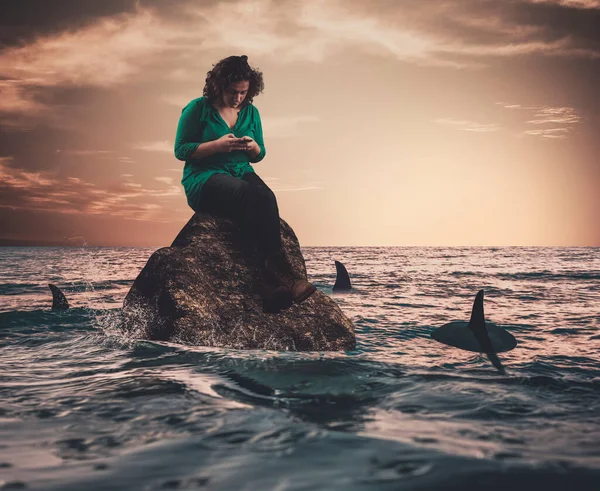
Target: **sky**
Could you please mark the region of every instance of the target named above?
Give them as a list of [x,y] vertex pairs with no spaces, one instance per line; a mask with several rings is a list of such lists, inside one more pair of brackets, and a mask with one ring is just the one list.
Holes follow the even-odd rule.
[[201,96],[207,72],[223,57],[245,54],[264,77],[265,91],[253,100],[262,117],[267,157],[253,168],[276,193],[281,217],[291,225],[303,246],[600,246],[600,0],[321,0],[317,1],[79,0],[8,0],[0,3],[0,243],[79,245],[168,246],[191,215],[180,181],[184,164],[173,156],[173,142],[181,110],[190,100]]

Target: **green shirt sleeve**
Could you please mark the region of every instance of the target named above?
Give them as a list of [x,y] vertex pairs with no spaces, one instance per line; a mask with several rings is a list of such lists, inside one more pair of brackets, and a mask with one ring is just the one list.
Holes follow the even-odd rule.
[[261,161],[265,157],[266,153],[264,142],[261,119],[258,109],[253,106],[254,110],[255,128],[255,135],[254,133],[256,143],[259,145],[260,151],[258,155],[253,159],[249,161],[252,163],[256,163]]
[[201,117],[201,108],[195,99],[189,103],[182,111],[179,121],[176,134],[174,149],[175,157],[179,160],[185,161],[190,159],[191,154],[193,154],[201,142],[193,140],[198,138],[201,133],[202,120]]

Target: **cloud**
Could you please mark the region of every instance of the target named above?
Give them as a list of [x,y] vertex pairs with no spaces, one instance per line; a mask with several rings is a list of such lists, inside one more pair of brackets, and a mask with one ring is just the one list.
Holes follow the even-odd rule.
[[471,121],[463,120],[458,120],[446,118],[435,119],[436,123],[454,127],[457,129],[466,131],[475,132],[492,132],[497,131],[501,128],[496,124],[484,124]]
[[50,9],[46,0],[21,0],[17,2],[2,2],[0,9],[0,31],[2,35],[0,39],[0,47],[7,47],[13,45],[20,45],[25,42],[29,42],[42,34],[47,35],[66,30],[74,26],[84,26],[96,21],[100,18],[135,10],[135,5],[139,0],[74,0],[53,1]]
[[106,155],[114,153],[109,150],[65,150],[57,149],[56,152],[65,155],[83,156]]
[[567,7],[571,7],[583,9],[600,9],[600,0],[528,0],[532,3],[542,3],[559,5]]
[[[251,2],[230,2],[216,5],[212,8],[189,8],[190,16],[200,18],[205,21],[208,34],[203,46],[217,50],[249,51],[281,62],[308,61],[320,63],[340,52],[354,50],[423,65],[453,66],[457,68],[482,66],[481,57],[510,57],[534,54],[587,57],[600,57],[600,48],[590,32],[591,39],[581,39],[570,24],[577,24],[578,18],[561,20],[550,11],[559,7],[565,13],[576,9],[568,9],[569,4],[539,5],[522,2],[482,2],[474,0],[444,0],[435,3],[409,0],[400,3],[381,1],[368,2],[314,1],[300,4],[264,0]],[[244,37],[231,36],[228,27],[232,17],[245,26]],[[580,7],[590,2],[578,2]]]
[[527,135],[540,136],[546,138],[559,139],[563,139],[567,137],[567,134],[570,130],[570,128],[553,128],[549,129],[543,129],[527,130],[523,133]]
[[[118,216],[130,219],[157,221],[171,221],[172,199],[181,195],[180,186],[175,186],[165,178],[159,177],[155,179],[169,186],[165,189],[148,188],[130,181],[117,182],[107,187],[101,187],[77,177],[59,178],[51,173],[43,172],[26,172],[10,166],[12,158],[3,156],[0,160],[0,208],[4,208],[34,211],[55,212],[65,214],[105,215]],[[131,178],[131,174],[124,174],[125,179]]]
[[47,178],[43,177],[41,172],[25,172],[27,171],[17,172],[8,166],[8,165],[13,163],[13,157],[2,157],[0,160],[0,186],[6,186],[18,189],[25,189],[35,187],[44,187],[49,185],[53,182]]
[[581,121],[581,117],[575,112],[574,108],[568,107],[551,107],[543,106],[537,109],[535,116],[537,119],[530,120],[528,123],[535,124],[574,124]]
[[459,43],[449,44],[440,47],[437,52],[441,53],[482,56],[487,56],[504,57],[534,54],[587,55],[594,57],[600,56],[595,52],[585,52],[579,49],[573,47],[571,42],[567,37],[553,41],[549,41],[535,40],[520,42],[496,44],[479,44],[467,45]]
[[497,104],[504,108],[518,111],[524,113],[524,125],[547,126],[544,128],[531,129],[527,128],[522,131],[523,135],[538,136],[545,138],[560,139],[566,139],[569,133],[573,131],[576,125],[583,120],[573,107],[554,107],[545,105],[537,106],[523,106],[519,104],[511,104],[503,102],[498,102]]
[[320,185],[306,185],[302,186],[298,186],[280,187],[275,186],[273,189],[274,192],[295,192],[313,190],[319,190],[324,189],[324,187]]
[[134,14],[128,14],[112,18],[103,19],[94,24],[78,30],[70,30],[50,37],[40,38],[28,45],[11,48],[3,51],[1,56],[3,73],[14,77],[19,80],[41,86],[72,85],[113,86],[125,80],[139,69],[145,57],[162,50],[165,44],[179,36],[173,31],[165,27],[148,10],[141,10]]
[[[22,45],[9,47],[0,52],[0,112],[41,117],[51,104],[39,97],[39,90],[54,87],[111,87],[141,79],[148,73],[178,81],[190,79],[189,68],[194,61],[223,52],[249,52],[271,62],[285,64],[299,61],[321,63],[339,53],[355,51],[423,65],[462,67],[477,67],[493,62],[493,58],[532,55],[562,56],[596,58],[600,56],[599,22],[597,18],[587,19],[582,16],[598,11],[598,2],[590,0],[484,2],[472,0],[442,0],[436,3],[408,0],[401,3],[380,0],[371,3],[328,0],[307,2],[278,2],[270,0],[203,3],[182,2],[161,10],[142,7],[139,3],[134,11],[88,21],[71,29],[44,35]],[[188,101],[182,96],[165,96],[165,101],[182,107]],[[244,36],[231,36],[231,20],[244,27]]]
[[[341,52],[350,50],[383,56],[389,56],[395,59],[419,64],[462,67],[463,63],[436,57],[435,53],[444,43],[437,39],[434,32],[426,32],[407,25],[389,22],[389,18],[372,14],[377,9],[371,9],[367,12],[357,9],[358,4],[332,0],[305,2],[277,2],[270,0],[219,3],[210,9],[197,7],[188,7],[189,16],[204,20],[206,36],[202,44],[208,50],[250,52],[278,63],[308,62],[321,63]],[[243,36],[231,36],[229,25],[232,18],[245,27]]]
[[295,192],[311,190],[319,190],[324,189],[324,183],[320,181],[312,181],[304,183],[287,183],[281,182],[281,178],[275,177],[265,177],[263,179],[274,192]]
[[174,148],[173,143],[166,140],[160,140],[162,141],[146,142],[135,144],[133,148],[136,150],[140,150],[153,152],[174,153]]
[[502,102],[496,102],[496,105],[499,105],[507,109],[519,109],[523,107],[519,104],[513,104]]
[[36,98],[35,88],[63,86],[78,87],[82,86],[111,87],[128,81],[158,54],[166,50],[167,46],[175,50],[173,43],[186,37],[181,31],[160,21],[151,10],[139,9],[135,12],[102,19],[84,27],[37,38],[33,42],[20,46],[11,47],[0,52],[0,77],[5,79],[0,82],[0,112],[23,113],[39,116],[46,106]]
[[[22,81],[14,79],[8,79],[4,80],[0,80],[0,111],[10,113],[40,113],[45,110],[45,106],[39,102],[35,101],[27,91],[28,87],[26,81]],[[0,56],[0,63],[2,63],[3,56]]]

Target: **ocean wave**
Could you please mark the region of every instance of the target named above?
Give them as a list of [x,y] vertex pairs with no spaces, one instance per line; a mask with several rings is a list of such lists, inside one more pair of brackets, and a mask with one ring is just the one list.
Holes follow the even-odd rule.
[[[186,346],[131,338],[120,331],[120,307],[132,281],[152,252],[146,249],[52,250],[3,251],[6,257],[21,269],[0,272],[0,337],[0,416],[3,422],[0,467],[3,480],[37,489],[77,490],[86,488],[129,489],[191,488],[236,489],[241,481],[249,488],[406,489],[465,488],[481,485],[518,489],[542,482],[546,490],[573,486],[586,491],[586,479],[599,478],[600,467],[595,436],[600,430],[597,403],[600,390],[600,355],[596,348],[598,321],[597,252],[557,249],[483,248],[306,248],[308,273],[354,323],[357,337],[357,350],[337,353],[299,353]],[[500,375],[484,355],[468,353],[431,340],[431,331],[451,320],[468,321],[475,295],[480,288],[486,289],[486,315],[513,333],[520,343],[514,350],[500,355],[508,373]],[[352,292],[333,294],[333,256],[343,258],[356,288]],[[51,312],[50,279],[64,289],[72,309]],[[530,271],[541,254],[545,259],[541,271]]]

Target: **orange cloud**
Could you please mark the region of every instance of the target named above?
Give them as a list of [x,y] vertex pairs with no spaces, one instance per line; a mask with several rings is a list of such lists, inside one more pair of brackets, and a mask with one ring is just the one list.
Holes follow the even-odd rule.
[[149,63],[154,55],[167,49],[173,42],[186,36],[179,30],[162,22],[152,11],[139,8],[136,13],[101,19],[92,25],[40,38],[31,43],[6,49],[0,53],[0,75],[7,79],[0,82],[0,111],[10,113],[25,113],[39,116],[45,105],[35,99],[34,87],[76,86],[87,86],[110,87],[127,81]]
[[[73,86],[110,87],[130,81],[146,70],[164,66],[166,60],[182,60],[181,65],[160,75],[165,78],[189,81],[190,60],[213,59],[215,53],[244,51],[283,64],[297,61],[324,62],[331,56],[349,49],[417,64],[456,67],[482,67],[481,57],[505,57],[536,54],[597,58],[600,52],[595,45],[582,43],[567,28],[552,36],[552,27],[519,18],[518,11],[542,3],[577,8],[599,8],[596,0],[539,0],[504,9],[500,4],[444,1],[434,4],[414,2],[385,4],[379,9],[368,9],[360,2],[321,1],[297,3],[254,0],[198,5],[186,3],[178,4],[182,14],[177,23],[163,19],[157,11],[139,7],[135,12],[102,19],[84,27],[38,38],[31,43],[5,49],[0,55],[0,112],[41,116],[46,105],[36,98],[36,88]],[[232,36],[229,27],[232,18],[245,29],[243,36]]]
[[578,8],[585,9],[600,9],[600,0],[528,0],[532,3],[536,3],[557,4],[562,6]]
[[172,221],[173,198],[181,196],[181,187],[173,184],[170,178],[157,177],[155,180],[167,186],[162,188],[148,188],[129,180],[132,175],[124,175],[125,180],[108,187],[103,188],[76,177],[61,179],[50,173],[36,172],[27,172],[10,167],[12,158],[3,156],[0,160],[0,207],[36,211],[54,212],[68,214],[106,215],[117,216],[133,219],[165,222]]
[[160,152],[173,154],[174,150],[174,146],[173,143],[167,140],[159,140],[161,141],[146,142],[142,142],[134,145],[134,150],[140,150],[154,152]]
[[441,124],[455,127],[461,130],[475,132],[492,132],[497,131],[501,128],[496,124],[484,124],[471,121],[461,120],[457,120],[445,118],[435,120],[435,122]]
[[511,104],[501,102],[495,103],[507,109],[525,111],[532,115],[531,119],[526,119],[525,124],[555,126],[545,128],[527,129],[522,132],[526,135],[538,136],[546,138],[559,139],[563,139],[567,138],[568,134],[573,131],[574,125],[580,123],[582,119],[575,109],[570,107],[532,106],[523,106],[519,104]]

